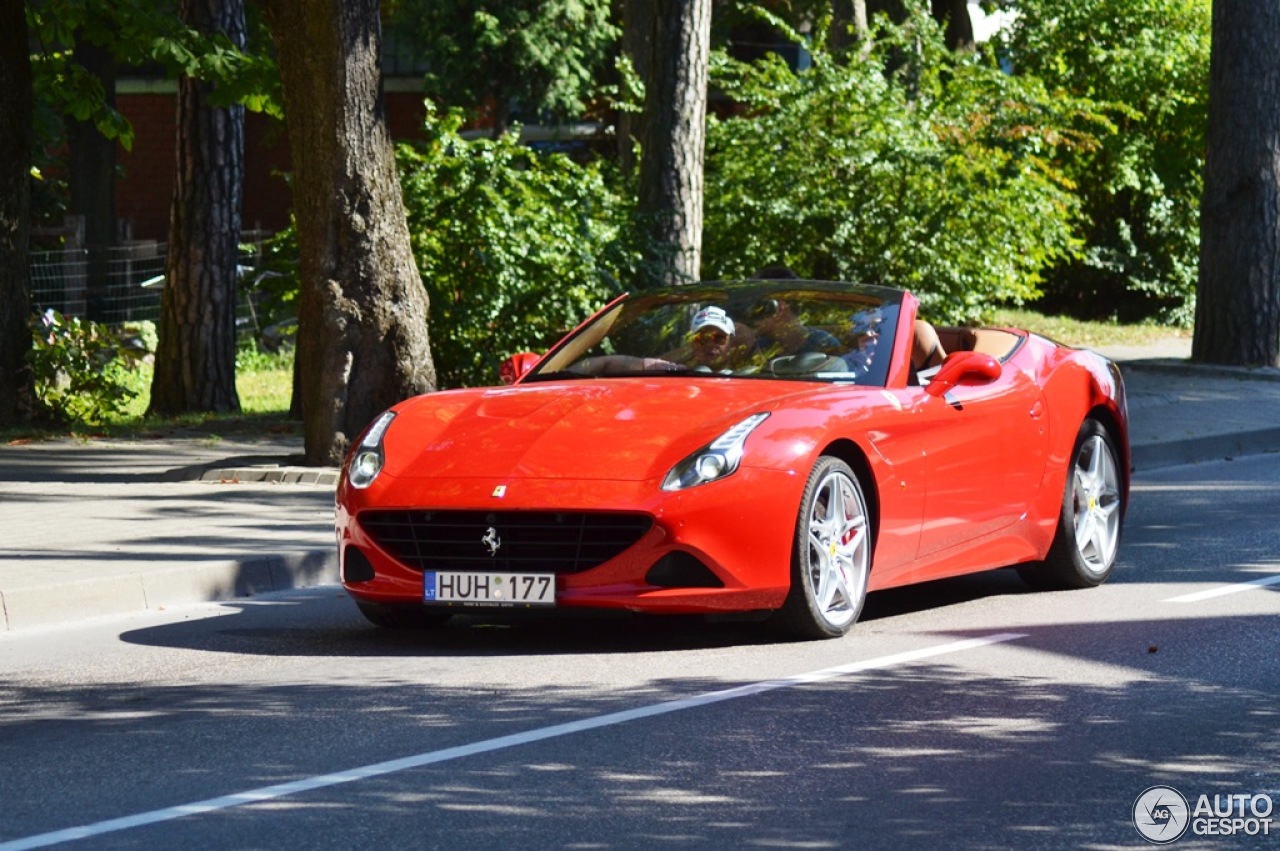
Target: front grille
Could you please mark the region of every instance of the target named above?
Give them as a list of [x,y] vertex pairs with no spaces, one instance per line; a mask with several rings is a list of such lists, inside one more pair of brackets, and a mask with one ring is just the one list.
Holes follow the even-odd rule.
[[416,570],[459,570],[569,574],[590,570],[626,550],[650,529],[653,520],[646,515],[603,513],[537,511],[520,512],[482,512],[430,510],[368,510],[358,515],[361,527],[376,544],[405,565]]

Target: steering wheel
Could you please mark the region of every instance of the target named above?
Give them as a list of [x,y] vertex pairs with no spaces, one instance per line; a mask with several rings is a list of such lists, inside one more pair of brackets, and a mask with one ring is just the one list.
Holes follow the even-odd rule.
[[774,359],[770,362],[770,369],[774,375],[784,376],[803,375],[811,374],[820,371],[829,364],[832,358],[824,353],[811,351],[789,356],[781,356]]

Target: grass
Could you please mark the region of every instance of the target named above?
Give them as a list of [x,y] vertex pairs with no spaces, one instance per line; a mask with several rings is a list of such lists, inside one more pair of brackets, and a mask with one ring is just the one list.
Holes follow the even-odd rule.
[[993,312],[989,325],[1023,328],[1069,345],[1086,347],[1114,345],[1141,345],[1175,337],[1190,338],[1193,330],[1174,326],[1147,324],[1120,324],[1112,322],[1085,321],[1062,316],[1050,316],[1025,309],[1000,309]]
[[199,413],[170,417],[146,417],[153,371],[150,363],[144,363],[126,379],[125,385],[136,394],[119,414],[110,417],[107,422],[91,425],[35,425],[0,431],[0,443],[68,437],[81,438],[105,437],[127,439],[188,436],[211,440],[241,436],[300,433],[302,424],[288,419],[292,387],[293,355],[291,350],[280,355],[241,351],[237,357],[236,385],[242,411],[233,414]]

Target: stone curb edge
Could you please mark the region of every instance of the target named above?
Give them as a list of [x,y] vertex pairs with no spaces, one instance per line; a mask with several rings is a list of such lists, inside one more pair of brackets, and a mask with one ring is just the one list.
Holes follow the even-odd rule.
[[1139,371],[1173,373],[1184,376],[1188,374],[1242,380],[1280,381],[1280,367],[1236,367],[1195,363],[1184,359],[1170,358],[1152,359],[1127,360],[1118,362],[1122,374],[1129,371]]
[[171,606],[249,598],[264,593],[339,583],[336,547],[285,554],[260,555],[205,563],[196,563],[127,575],[0,591],[0,632],[12,632],[36,627],[66,625],[77,620],[161,609]]
[[1280,427],[1253,431],[1196,437],[1182,440],[1143,444],[1131,446],[1131,465],[1134,471],[1146,471],[1166,467],[1200,463],[1216,459],[1229,460],[1245,456],[1280,452]]
[[180,482],[189,481],[228,484],[243,483],[267,483],[322,486],[336,488],[340,474],[339,468],[304,467],[266,463],[254,465],[212,466],[206,464],[198,464],[170,469],[159,478],[162,482]]
[[264,466],[263,467],[209,468],[198,468],[196,478],[200,481],[226,483],[270,483],[308,485],[315,485],[336,488],[340,472],[337,468],[283,467]]

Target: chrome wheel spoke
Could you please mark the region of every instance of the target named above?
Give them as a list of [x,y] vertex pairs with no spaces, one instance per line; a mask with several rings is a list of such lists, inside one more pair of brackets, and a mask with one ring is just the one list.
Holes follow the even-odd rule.
[[864,509],[852,483],[843,475],[834,474],[821,481],[816,491],[809,523],[808,534],[810,560],[808,574],[815,603],[823,618],[833,625],[843,625],[854,617],[864,591],[869,554],[866,545],[866,520]]
[[1118,540],[1121,501],[1115,461],[1107,444],[1101,437],[1095,436],[1081,446],[1075,467],[1072,502],[1075,513],[1073,520],[1077,548],[1082,559],[1091,569],[1104,570],[1109,566],[1114,556]]

